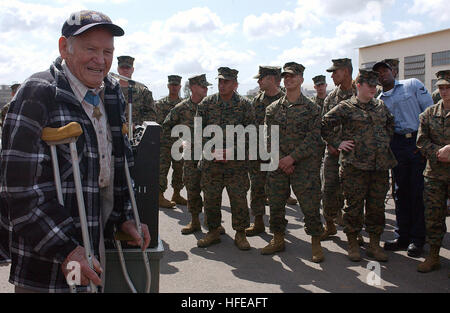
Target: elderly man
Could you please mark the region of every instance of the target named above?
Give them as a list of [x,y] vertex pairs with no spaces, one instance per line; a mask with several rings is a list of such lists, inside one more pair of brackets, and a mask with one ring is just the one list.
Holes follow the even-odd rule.
[[373,70],[380,74],[380,82],[383,87],[383,91],[377,98],[383,100],[395,119],[395,131],[391,145],[392,150],[398,162],[397,166],[393,169],[394,187],[394,196],[398,238],[385,242],[385,249],[390,251],[407,250],[410,257],[421,257],[425,240],[425,229],[423,196],[424,180],[423,174],[426,162],[416,145],[417,133],[419,126],[419,115],[434,103],[431,96],[423,84],[418,79],[396,80],[391,65],[383,61],[374,65]]
[[[132,156],[128,140],[122,133],[122,126],[125,121],[123,110],[125,105],[119,84],[108,75],[112,63],[114,50],[114,36],[122,36],[124,31],[101,12],[81,11],[72,14],[62,27],[62,35],[59,40],[60,55],[47,71],[35,74],[27,79],[11,104],[9,114],[15,117],[6,120],[2,139],[1,192],[6,208],[2,208],[1,215],[8,214],[12,227],[10,244],[12,261],[10,279],[17,293],[41,292],[45,293],[68,292],[69,288],[66,279],[69,263],[76,262],[80,265],[81,285],[86,286],[90,281],[99,286],[104,278],[104,249],[103,230],[115,226],[134,239],[132,243],[145,249],[149,245],[150,238],[147,226],[143,225],[144,241],[138,233],[134,222],[124,175],[124,158],[126,154],[132,164]],[[83,131],[77,142],[83,191],[89,232],[94,253],[94,269],[90,268],[86,259],[82,239],[70,154],[68,145],[58,146],[64,206],[58,203],[49,145],[41,139],[43,128],[60,128],[70,122],[78,122]],[[86,291],[86,287],[78,287],[80,292]]]

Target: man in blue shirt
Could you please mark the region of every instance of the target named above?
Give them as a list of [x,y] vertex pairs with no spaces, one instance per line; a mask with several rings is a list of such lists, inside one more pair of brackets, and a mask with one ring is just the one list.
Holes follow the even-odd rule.
[[392,241],[387,241],[384,246],[385,250],[397,251],[406,249],[410,257],[420,257],[425,241],[425,229],[423,195],[424,182],[423,173],[426,163],[416,146],[416,141],[419,124],[419,116],[425,109],[433,104],[432,97],[421,82],[416,78],[398,81],[393,76],[391,66],[383,61],[374,65],[373,70],[378,72],[383,91],[378,98],[384,101],[390,112],[395,116],[395,132],[391,144],[391,148],[398,162],[398,166],[393,169],[394,187],[394,196],[398,238]]

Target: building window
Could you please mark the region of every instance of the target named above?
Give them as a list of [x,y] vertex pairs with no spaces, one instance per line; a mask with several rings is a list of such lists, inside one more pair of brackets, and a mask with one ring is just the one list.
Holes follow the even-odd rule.
[[450,50],[446,50],[448,51],[436,52],[438,53],[432,53],[432,66],[449,65],[450,63]]
[[421,54],[423,55],[420,55],[405,57],[404,68],[404,78],[407,79],[412,78],[416,78],[420,80],[423,84],[425,81],[425,54]]
[[371,70],[373,67],[377,62],[369,62],[365,63],[362,63],[361,65],[361,69],[366,70]]

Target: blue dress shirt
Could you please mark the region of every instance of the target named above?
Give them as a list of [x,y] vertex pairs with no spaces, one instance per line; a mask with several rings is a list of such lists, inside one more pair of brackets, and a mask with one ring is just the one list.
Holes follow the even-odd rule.
[[395,119],[395,133],[402,135],[418,131],[419,125],[419,115],[426,110],[429,106],[433,105],[432,97],[425,87],[422,82],[415,78],[405,80],[396,81],[393,89],[389,91],[381,93],[378,98],[384,101],[385,104]]

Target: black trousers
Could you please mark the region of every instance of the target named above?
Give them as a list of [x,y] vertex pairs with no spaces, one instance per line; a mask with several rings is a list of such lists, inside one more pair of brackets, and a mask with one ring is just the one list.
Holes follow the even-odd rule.
[[416,133],[411,139],[404,136],[395,134],[391,144],[391,148],[399,164],[393,169],[394,187],[394,195],[397,229],[396,231],[400,241],[404,242],[413,243],[420,246],[425,243],[425,230],[424,207],[423,197],[424,183],[423,173],[426,165],[426,161],[419,152],[416,146]]

